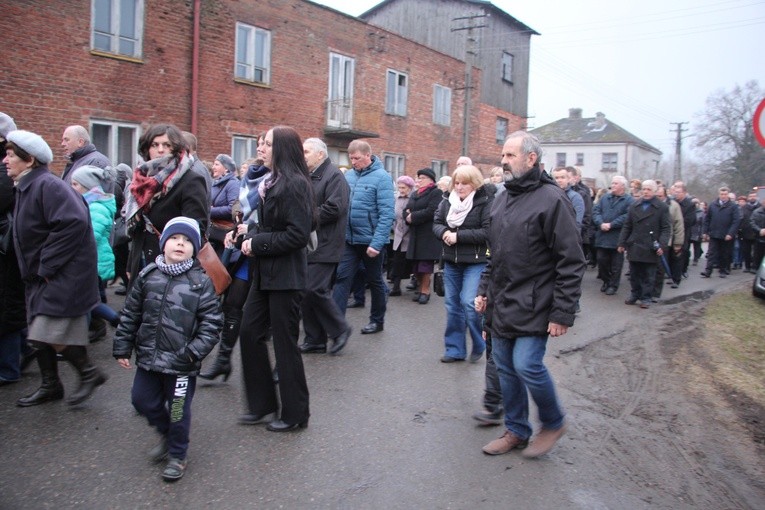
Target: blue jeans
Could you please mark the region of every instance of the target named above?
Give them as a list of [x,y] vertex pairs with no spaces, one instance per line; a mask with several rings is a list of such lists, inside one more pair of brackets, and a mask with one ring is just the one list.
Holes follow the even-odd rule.
[[20,362],[24,338],[22,330],[0,334],[0,381],[15,381],[19,380],[21,376],[20,367]]
[[527,389],[537,406],[542,427],[546,429],[555,430],[563,426],[564,416],[556,392],[554,383],[543,361],[548,336],[536,337],[531,336],[508,339],[492,336],[492,352],[499,376],[505,413],[505,424],[507,429],[522,440],[529,439],[533,431],[528,419],[529,410]]
[[379,324],[384,324],[388,289],[383,277],[382,268],[384,255],[382,251],[378,256],[372,258],[366,255],[367,245],[351,245],[346,242],[345,251],[337,269],[337,275],[333,292],[333,298],[340,312],[345,315],[349,293],[360,262],[364,265],[366,280],[370,288],[371,298],[370,321]]
[[445,262],[444,269],[445,305],[447,315],[446,329],[444,334],[445,350],[445,355],[457,359],[463,359],[467,358],[466,337],[466,330],[471,333],[473,353],[479,354],[484,352],[486,348],[485,342],[482,337],[481,317],[475,310],[474,302],[477,292],[481,273],[485,267],[485,264],[469,264]]

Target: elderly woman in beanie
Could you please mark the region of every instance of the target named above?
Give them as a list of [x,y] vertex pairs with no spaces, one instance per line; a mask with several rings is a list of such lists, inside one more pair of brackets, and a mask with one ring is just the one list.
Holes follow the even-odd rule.
[[193,167],[194,162],[188,153],[186,143],[180,130],[172,124],[152,125],[141,137],[138,146],[138,152],[146,162],[135,169],[125,205],[125,217],[128,223],[128,232],[132,239],[132,243],[128,266],[129,278],[134,279],[143,267],[153,262],[160,253],[159,236],[170,219],[180,216],[190,217],[198,222],[202,232],[206,232],[210,207],[206,177]]
[[394,206],[395,210],[395,217],[393,229],[394,235],[392,246],[393,252],[391,266],[391,273],[393,286],[390,292],[390,296],[400,296],[401,292],[400,283],[403,278],[408,278],[411,273],[411,265],[406,257],[410,237],[409,226],[406,222],[404,217],[406,207],[415,184],[414,180],[410,176],[404,175],[397,179],[397,194]]
[[112,326],[116,327],[119,321],[119,315],[106,304],[106,282],[115,277],[115,257],[109,242],[116,210],[116,200],[114,195],[104,191],[104,183],[114,182],[117,172],[109,167],[105,169],[90,165],[86,165],[76,169],[72,174],[71,179],[72,186],[87,202],[96,243],[97,255],[97,268],[99,289],[101,304],[92,311],[92,315],[107,320]]
[[236,164],[230,156],[223,154],[219,154],[213,163],[212,168],[213,185],[211,191],[211,205],[210,214],[211,224],[208,231],[209,240],[219,256],[223,253],[225,235],[233,229],[232,209],[239,196],[240,184],[236,176]]
[[14,243],[22,277],[25,283],[28,329],[28,341],[35,343],[39,350],[37,356],[43,382],[37,391],[17,401],[17,405],[25,407],[63,398],[64,390],[58,375],[56,353],[60,353],[77,370],[80,380],[79,388],[66,401],[71,405],[77,405],[87,399],[97,387],[108,379],[88,358],[86,347],[88,340],[87,314],[99,303],[97,275],[93,269],[97,262],[95,240],[86,204],[70,186],[49,171],[47,165],[53,159],[51,149],[39,135],[26,131],[17,130],[8,133],[5,160],[9,175],[16,183],[16,200],[14,222]]
[[435,186],[436,177],[434,171],[429,168],[424,168],[417,171],[417,177],[416,182],[417,190],[411,195],[405,211],[405,222],[410,225],[410,239],[407,251],[407,258],[412,261],[413,269],[417,279],[418,287],[412,300],[421,304],[428,304],[430,296],[430,286],[431,276],[434,271],[435,263],[441,256],[441,243],[432,231],[435,212],[443,197],[441,191]]

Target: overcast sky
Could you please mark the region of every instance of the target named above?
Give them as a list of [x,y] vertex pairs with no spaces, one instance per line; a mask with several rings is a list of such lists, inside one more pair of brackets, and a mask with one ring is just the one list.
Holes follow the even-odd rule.
[[[765,87],[765,0],[626,0],[610,2],[599,0],[554,1],[534,0],[492,0],[494,4],[541,34],[532,37],[529,112],[529,127],[538,127],[567,116],[569,107],[582,107],[584,117],[594,117],[597,111],[605,112],[606,117],[662,151],[664,160],[672,159],[674,152],[673,122],[690,122],[688,135],[692,133],[696,114],[704,110],[706,98],[719,89],[727,90],[753,79]],[[373,0],[314,0],[356,17],[380,2]],[[689,148],[694,138],[685,138],[684,149]]]

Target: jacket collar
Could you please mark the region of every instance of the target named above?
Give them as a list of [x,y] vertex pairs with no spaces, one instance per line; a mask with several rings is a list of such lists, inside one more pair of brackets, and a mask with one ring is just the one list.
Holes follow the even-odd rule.
[[33,182],[44,174],[49,172],[47,165],[43,165],[36,168],[34,168],[27,174],[20,179],[16,185],[16,188],[20,191],[26,191]]
[[73,162],[91,153],[96,151],[96,148],[94,144],[88,144],[78,149],[69,155],[69,159]]

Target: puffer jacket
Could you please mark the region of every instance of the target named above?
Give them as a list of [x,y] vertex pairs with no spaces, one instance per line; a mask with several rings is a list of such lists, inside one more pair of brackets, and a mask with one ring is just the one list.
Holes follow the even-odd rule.
[[212,350],[218,341],[223,324],[223,314],[211,280],[205,274],[197,261],[184,275],[170,276],[160,271],[156,264],[152,263],[142,270],[132,286],[125,303],[120,323],[115,333],[113,356],[118,359],[129,358],[135,349],[136,365],[144,370],[170,374],[196,376],[201,368],[201,362]]
[[461,226],[454,228],[448,226],[446,219],[450,209],[449,194],[444,194],[444,200],[440,203],[434,218],[433,232],[440,241],[446,231],[453,231],[457,233],[457,243],[450,246],[441,241],[443,253],[442,255],[445,262],[470,264],[487,263],[488,233],[491,220],[491,205],[493,197],[487,193],[489,185],[494,188],[490,183],[477,189],[473,199],[473,205]]
[[116,200],[114,195],[104,193],[98,188],[94,188],[83,195],[89,206],[90,215],[96,242],[98,269],[98,276],[105,281],[115,278],[115,257],[111,246],[109,242],[111,233],[113,226],[113,219],[116,212]]
[[394,186],[390,175],[376,156],[372,156],[372,163],[361,171],[349,170],[345,173],[350,189],[350,203],[348,225],[346,231],[346,242],[350,244],[358,244],[367,245],[378,251],[382,251],[388,241],[394,218]]

